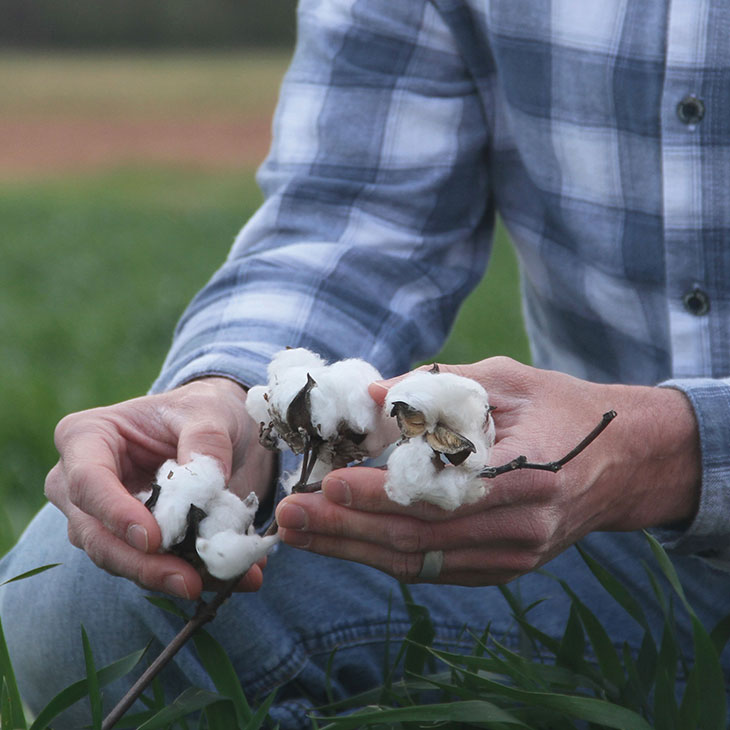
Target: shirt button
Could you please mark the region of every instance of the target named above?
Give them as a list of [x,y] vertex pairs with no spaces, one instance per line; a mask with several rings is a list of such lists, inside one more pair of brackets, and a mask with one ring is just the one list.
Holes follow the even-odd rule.
[[696,288],[684,295],[683,302],[686,310],[691,314],[697,316],[706,315],[710,308],[710,300],[708,295],[703,291],[698,288]]
[[680,120],[687,125],[693,125],[698,123],[703,119],[705,112],[705,106],[702,100],[689,94],[680,101],[677,107],[677,113]]

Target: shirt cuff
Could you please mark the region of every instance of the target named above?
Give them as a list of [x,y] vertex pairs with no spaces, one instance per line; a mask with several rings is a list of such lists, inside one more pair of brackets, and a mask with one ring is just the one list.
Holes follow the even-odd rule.
[[259,354],[219,351],[198,353],[188,358],[170,356],[164,365],[160,374],[151,387],[149,392],[156,393],[168,391],[193,380],[201,378],[218,376],[228,378],[247,388],[267,381],[267,367],[273,353],[268,352]]
[[730,381],[698,378],[694,379],[675,379],[662,382],[659,387],[670,387],[683,392],[689,400],[694,410],[699,430],[702,462],[702,476],[700,500],[697,514],[688,525],[656,528],[652,531],[667,549],[684,554],[694,554],[706,559],[717,567],[730,571],[730,440],[727,433],[730,428]]

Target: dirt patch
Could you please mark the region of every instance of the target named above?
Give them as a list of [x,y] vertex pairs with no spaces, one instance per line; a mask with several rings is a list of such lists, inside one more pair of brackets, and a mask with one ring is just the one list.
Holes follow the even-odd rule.
[[11,180],[87,171],[130,163],[159,164],[186,164],[212,168],[229,169],[248,168],[258,165],[266,155],[270,144],[270,116],[250,119],[102,119],[42,119],[34,118],[0,119],[0,179]]

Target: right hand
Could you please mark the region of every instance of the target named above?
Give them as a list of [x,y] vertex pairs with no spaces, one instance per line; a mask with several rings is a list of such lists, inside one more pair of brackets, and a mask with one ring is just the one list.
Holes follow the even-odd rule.
[[[67,516],[69,539],[73,545],[84,550],[95,564],[109,572],[132,580],[144,588],[186,598],[197,598],[203,589],[202,578],[191,565],[176,556],[158,553],[161,541],[160,530],[153,516],[133,494],[150,486],[162,461],[175,457],[181,464],[189,461],[193,452],[214,457],[221,463],[228,486],[241,497],[254,490],[262,502],[267,495],[274,470],[274,456],[258,444],[258,428],[244,408],[246,393],[241,386],[226,378],[212,377],[189,383],[169,392],[137,398],[114,405],[71,414],[60,421],[54,439],[61,458],[47,476],[45,490],[47,498]],[[255,564],[242,579],[238,590],[258,590],[263,580],[261,567]]]

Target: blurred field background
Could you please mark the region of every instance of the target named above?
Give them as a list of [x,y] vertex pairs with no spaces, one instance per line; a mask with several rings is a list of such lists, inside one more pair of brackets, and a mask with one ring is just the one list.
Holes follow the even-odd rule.
[[[0,209],[2,261],[0,268],[0,498],[0,555],[9,549],[34,512],[43,504],[43,480],[56,458],[52,438],[55,423],[67,412],[108,404],[144,393],[158,372],[176,321],[186,304],[223,259],[236,233],[260,201],[253,174],[268,149],[270,120],[280,80],[290,56],[291,15],[286,14],[277,44],[233,49],[227,41],[194,44],[145,39],[143,43],[114,42],[108,45],[66,37],[54,47],[42,38],[24,38],[0,54]],[[519,312],[516,263],[504,235],[500,230],[489,276],[467,302],[440,360],[463,363],[496,354],[507,354],[527,362],[528,354]],[[39,7],[24,0],[16,9]]]

